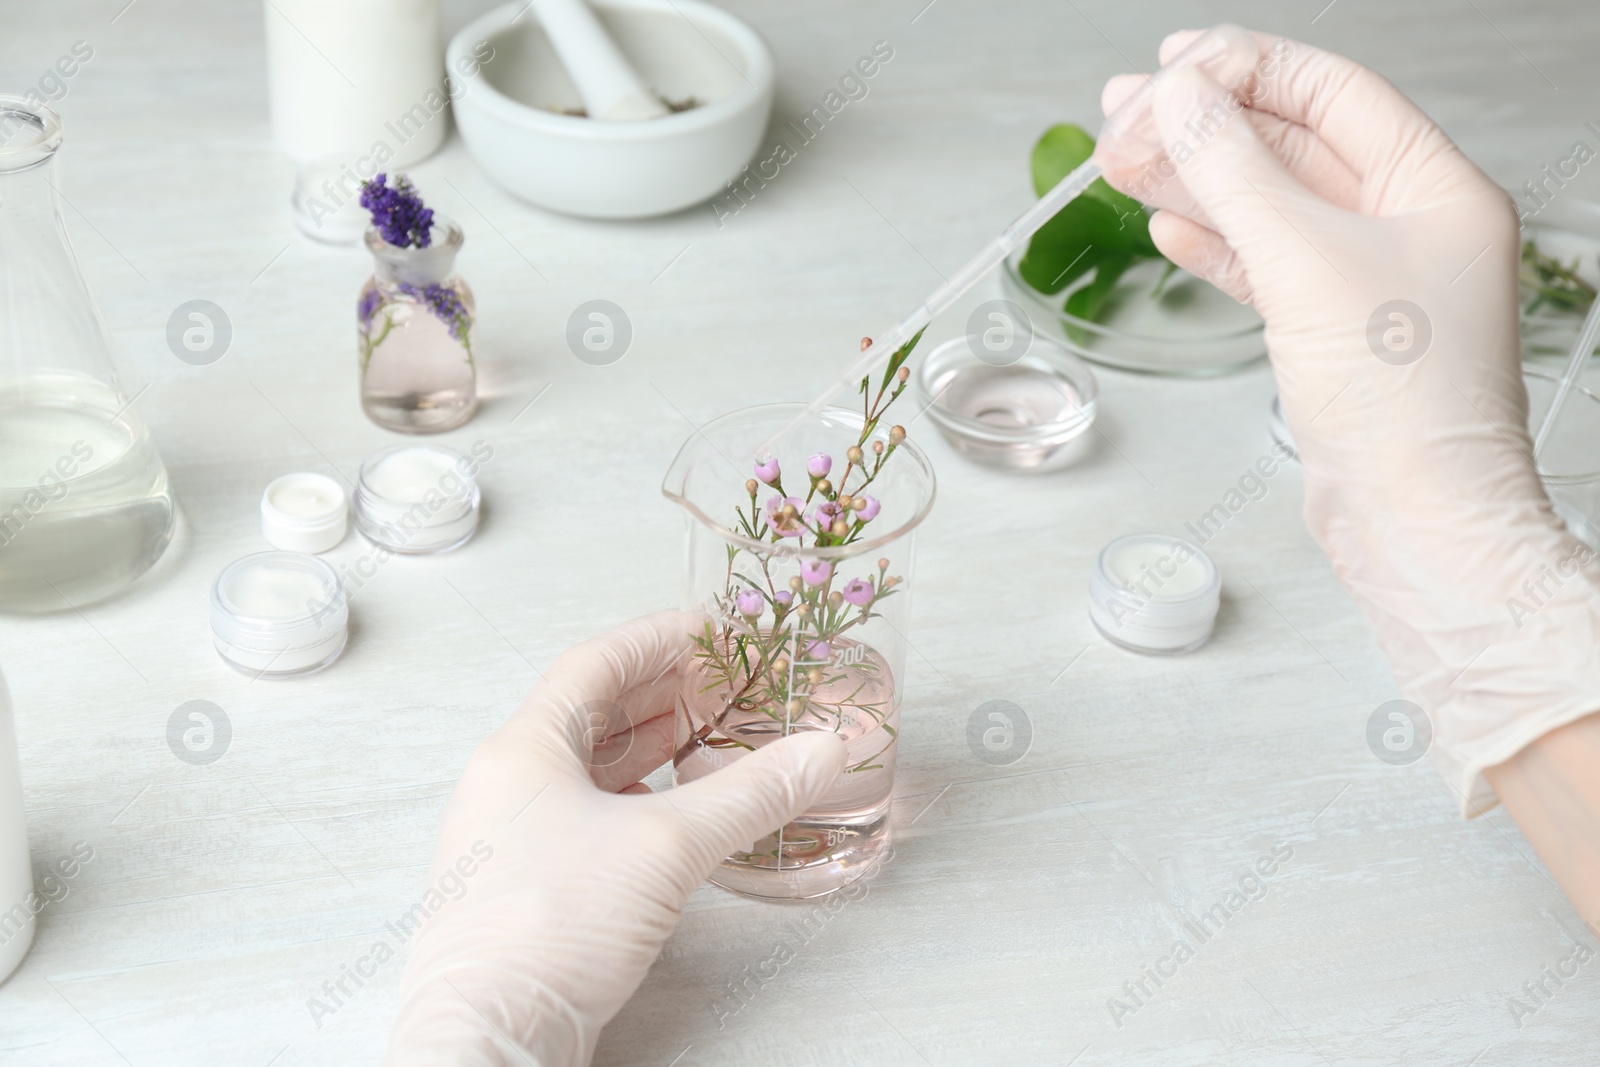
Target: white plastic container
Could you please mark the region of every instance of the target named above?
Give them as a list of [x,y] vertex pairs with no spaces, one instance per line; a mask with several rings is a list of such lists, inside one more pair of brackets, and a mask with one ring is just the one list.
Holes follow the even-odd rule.
[[1091,571],[1089,617],[1106,640],[1122,648],[1148,654],[1180,654],[1196,650],[1210,639],[1220,605],[1221,580],[1219,570],[1208,555],[1190,541],[1161,535],[1135,534],[1113,540],[1099,554]]
[[378,170],[404,169],[437,151],[447,134],[450,88],[445,83],[443,34],[440,18],[441,0],[272,0],[264,5],[270,105],[274,137],[281,148],[300,163],[324,156],[344,156],[363,178]]
[[343,486],[328,476],[310,472],[297,472],[279,477],[269,484],[263,494],[261,508],[263,534],[268,543],[282,550],[312,554],[325,552],[337,546],[345,537],[348,524],[348,505]]
[[20,774],[20,767],[9,694],[4,679],[0,677],[0,982],[15,970],[30,947],[36,929],[32,872]]

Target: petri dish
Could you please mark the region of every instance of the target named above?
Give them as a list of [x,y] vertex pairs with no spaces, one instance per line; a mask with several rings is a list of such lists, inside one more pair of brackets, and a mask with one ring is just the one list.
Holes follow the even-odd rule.
[[1108,300],[1103,322],[1091,322],[1066,313],[1064,303],[1076,285],[1052,295],[1041,293],[1023,280],[1016,267],[1024,251],[1017,251],[1001,266],[1002,282],[1005,292],[1028,312],[1037,331],[1045,332],[1082,359],[1117,369],[1171,376],[1204,377],[1234,372],[1266,358],[1267,350],[1261,317],[1210,284],[1180,269],[1161,288],[1161,296],[1152,298],[1166,267],[1162,261],[1148,260],[1135,265],[1118,282]]
[[[1508,190],[1521,208],[1532,211],[1523,218],[1522,241],[1533,241],[1540,251],[1552,257],[1565,267],[1575,267],[1575,273],[1589,284],[1600,288],[1600,204],[1559,193],[1548,203],[1534,211],[1535,204],[1526,194]],[[1563,366],[1577,340],[1584,310],[1564,310],[1546,305],[1529,310],[1538,294],[1523,278],[1520,287],[1522,351],[1525,361],[1552,362]]]

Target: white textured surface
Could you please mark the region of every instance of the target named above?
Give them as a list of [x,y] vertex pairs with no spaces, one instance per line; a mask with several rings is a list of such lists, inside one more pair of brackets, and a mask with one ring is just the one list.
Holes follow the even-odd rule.
[[[876,39],[896,56],[815,142],[721,230],[706,209],[636,226],[582,223],[522,208],[485,180],[455,140],[414,176],[470,234],[459,264],[479,296],[486,408],[449,443],[489,442],[483,530],[465,550],[441,559],[394,559],[352,597],[352,646],[333,670],[300,682],[251,682],[222,665],[206,640],[206,592],[224,562],[260,548],[258,494],[275,475],[304,468],[344,474],[388,438],[359,414],[352,305],[369,264],[299,240],[285,210],[293,170],[268,144],[259,3],[3,1],[0,75],[26,86],[81,38],[96,55],[68,84],[62,186],[74,238],[173,475],[186,519],[180,545],[131,595],[78,614],[0,623],[0,659],[15,696],[36,864],[89,841],[97,855],[43,919],[35,949],[0,993],[0,1060],[8,1064],[289,1065],[374,1062],[386,1032],[400,965],[392,962],[319,1029],[306,1002],[418,894],[437,813],[468,754],[559,650],[615,621],[674,602],[678,589],[680,521],[656,489],[668,456],[694,425],[745,402],[806,398],[867,333],[892,321],[1025,204],[1027,149],[1050,121],[1088,121],[1103,77],[1149,58],[1164,31],[1223,17],[1324,43],[1379,67],[1430,110],[1498,179],[1516,185],[1567,154],[1594,105],[1596,8],[1579,2],[1340,1],[1279,2],[730,2],[772,41],[780,69],[779,120],[806,112]],[[864,898],[796,933],[810,909],[769,907],[702,890],[661,962],[600,1042],[600,1064],[1203,1064],[1591,1064],[1600,986],[1593,961],[1518,1028],[1507,999],[1587,936],[1503,812],[1466,825],[1426,762],[1394,770],[1367,751],[1364,723],[1393,689],[1365,627],[1299,524],[1297,473],[1283,473],[1208,546],[1226,580],[1217,639],[1186,659],[1141,660],[1100,641],[1085,618],[1088,561],[1114,534],[1176,528],[1214,503],[1265,450],[1270,374],[1265,367],[1216,382],[1178,383],[1102,373],[1102,445],[1081,467],[1040,479],[997,476],[962,462],[918,423],[943,483],[923,535],[894,858]],[[1206,909],[1279,842],[1294,850],[1266,890],[1117,1028],[1106,1002],[1180,933],[1172,908]],[[200,296],[224,306],[235,328],[231,352],[207,368],[179,363],[163,342],[171,309]],[[569,313],[595,297],[624,306],[636,338],[620,364],[595,368],[573,358],[562,339]],[[1009,768],[984,765],[965,742],[972,711],[992,699],[1015,701],[1032,718],[1032,751]],[[175,760],[164,735],[171,711],[194,698],[216,702],[232,720],[231,749],[208,767]],[[797,954],[719,1029],[728,983],[758,972],[782,940]],[[964,312],[936,322],[932,340],[959,332]],[[365,550],[352,537],[331,558],[350,563]],[[450,6],[451,29],[484,6]]]

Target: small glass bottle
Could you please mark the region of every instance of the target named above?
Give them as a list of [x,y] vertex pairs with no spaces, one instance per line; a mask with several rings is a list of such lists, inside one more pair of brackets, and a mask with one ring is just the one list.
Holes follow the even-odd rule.
[[358,302],[358,336],[363,410],[377,425],[404,433],[438,433],[465,424],[477,410],[476,369],[473,354],[476,303],[466,283],[454,272],[454,263],[465,238],[455,222],[435,217],[432,240],[426,248],[399,247],[384,240],[377,228],[368,229],[364,242],[374,258],[374,275],[363,285]]

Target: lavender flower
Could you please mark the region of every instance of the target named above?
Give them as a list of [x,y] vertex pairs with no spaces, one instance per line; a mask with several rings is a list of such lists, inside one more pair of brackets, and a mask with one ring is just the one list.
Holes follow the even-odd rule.
[[449,327],[450,335],[465,348],[469,348],[470,332],[472,317],[465,307],[458,291],[450,286],[434,283],[422,288],[400,283],[399,290],[414,300],[426,305],[432,313]]
[[372,222],[387,243],[400,248],[410,247],[425,248],[430,244],[434,212],[426,207],[407,176],[397,176],[394,187],[386,187],[386,175],[381,173],[362,184],[359,204],[371,213]]
[[373,288],[363,293],[358,302],[358,322],[362,329],[367,329],[373,317],[383,304],[383,297],[377,288]]
[[844,600],[856,606],[864,606],[870,603],[874,597],[874,590],[870,582],[861,578],[851,579],[844,587],[842,593]]
[[736,601],[737,608],[741,615],[753,618],[760,615],[764,609],[765,599],[758,590],[746,589],[737,594]]
[[825,454],[819,453],[810,457],[807,464],[808,473],[814,478],[822,478],[827,476],[832,466],[832,458]]
[[825,583],[831,575],[833,568],[831,563],[825,560],[806,559],[802,561],[799,568],[801,578],[806,585],[815,586]]

